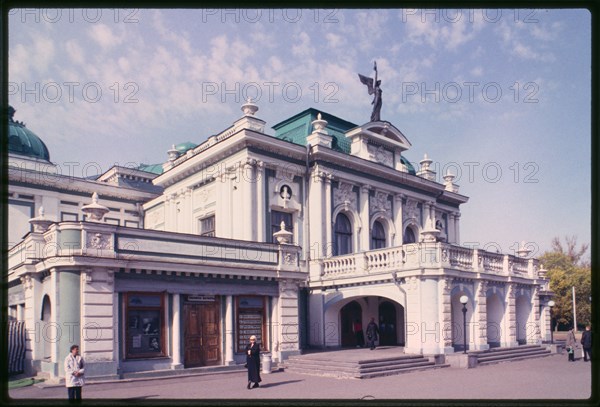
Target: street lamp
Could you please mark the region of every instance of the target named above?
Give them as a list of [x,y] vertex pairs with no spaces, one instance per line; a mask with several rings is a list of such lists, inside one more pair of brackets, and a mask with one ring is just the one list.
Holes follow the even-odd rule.
[[553,344],[553,326],[552,328],[553,317],[552,310],[555,305],[555,302],[552,300],[551,299],[548,303],[549,308],[550,306],[551,322],[551,344]]
[[466,315],[467,309],[466,305],[468,301],[468,297],[466,295],[462,295],[459,300],[461,304],[463,304],[462,312],[463,314],[463,325],[464,345],[464,352],[462,353],[466,354],[467,352],[467,346]]

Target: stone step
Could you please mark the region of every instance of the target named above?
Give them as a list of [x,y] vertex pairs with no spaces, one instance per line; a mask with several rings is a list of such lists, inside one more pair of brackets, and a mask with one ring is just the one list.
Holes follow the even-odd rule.
[[367,378],[398,374],[407,371],[421,370],[448,366],[450,365],[437,365],[432,361],[422,355],[400,355],[379,358],[369,355],[363,360],[347,361],[334,360],[327,355],[323,355],[321,359],[316,355],[309,357],[296,356],[289,358],[286,362],[286,371],[294,373],[342,378]]
[[492,348],[488,350],[472,352],[473,353],[482,354],[495,353],[510,352],[518,350],[539,349],[544,347],[537,345],[521,345],[523,346],[511,347],[502,347]]
[[404,364],[394,368],[380,369],[367,372],[357,371],[352,372],[340,371],[329,371],[293,366],[286,367],[286,371],[291,373],[304,374],[316,376],[332,377],[339,378],[352,378],[363,379],[386,376],[418,371],[449,367],[449,364],[436,365],[432,362],[426,362],[428,363],[414,365]]
[[412,362],[396,363],[391,365],[372,367],[365,367],[365,368],[361,366],[359,370],[362,373],[367,373],[378,372],[384,370],[392,370],[412,367],[425,366],[432,366],[436,363],[424,358],[423,359]]
[[361,374],[361,379],[372,378],[393,375],[418,371],[421,371],[434,369],[450,367],[450,364],[441,364],[437,365],[433,364],[428,366],[420,366],[407,368],[387,370],[379,372],[371,373]]
[[493,352],[485,353],[477,355],[478,363],[489,360],[506,359],[530,355],[543,354],[548,354],[552,353],[548,350],[540,347],[541,348],[533,349],[517,350],[509,352]]
[[493,360],[478,361],[478,365],[485,365],[499,363],[523,360],[534,358],[550,356],[552,354],[549,352],[545,353],[540,353],[517,357],[508,358],[504,358]]

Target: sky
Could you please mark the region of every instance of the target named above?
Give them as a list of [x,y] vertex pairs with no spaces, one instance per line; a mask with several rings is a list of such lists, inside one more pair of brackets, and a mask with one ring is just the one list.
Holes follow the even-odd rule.
[[591,181],[590,115],[591,91],[591,16],[587,10],[501,9],[434,10],[430,9],[364,10],[322,9],[208,9],[186,10],[117,9],[14,9],[9,12],[9,102],[17,111],[15,117],[40,136],[50,150],[50,158],[64,174],[87,177],[100,174],[114,165],[133,166],[165,162],[170,145],[188,141],[198,144],[225,129],[241,116],[240,105],[250,96],[260,108],[256,116],[266,121],[267,134],[275,134],[270,127],[311,106],[359,125],[370,121],[372,99],[356,74],[372,76],[375,60],[383,94],[382,120],[388,120],[406,136],[413,146],[402,154],[417,168],[425,153],[431,158],[439,180],[448,170],[455,174],[460,193],[471,198],[461,208],[461,244],[512,254],[523,240],[536,257],[549,250],[552,237],[576,235],[579,243],[590,243]]

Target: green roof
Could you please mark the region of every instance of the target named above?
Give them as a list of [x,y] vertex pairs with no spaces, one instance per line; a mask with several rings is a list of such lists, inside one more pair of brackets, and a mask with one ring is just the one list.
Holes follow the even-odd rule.
[[139,170],[148,172],[160,175],[161,174],[163,173],[163,169],[162,164],[158,163],[160,164],[140,164],[138,168],[137,169]]
[[30,130],[26,128],[25,124],[21,122],[12,120],[15,110],[9,106],[9,119],[8,152],[42,160],[50,161],[50,157],[49,150],[41,139],[34,133]]
[[327,133],[333,137],[332,144],[332,149],[343,153],[350,154],[350,146],[351,142],[346,138],[344,133],[348,130],[358,126],[356,124],[349,122],[327,113],[313,108],[309,108],[288,119],[277,124],[272,127],[275,131],[275,137],[301,145],[306,145],[306,139],[312,132],[312,121],[316,120],[318,113],[321,113],[322,118],[328,122],[327,127]]
[[[357,125],[325,112],[313,108],[309,108],[271,127],[275,130],[275,137],[287,141],[304,146],[307,142],[307,138],[312,132],[312,122],[317,119],[317,115],[321,112],[321,118],[328,122],[326,130],[333,137],[332,144],[332,149],[346,154],[350,154],[351,148],[351,142],[344,134],[349,130],[358,126]],[[401,162],[406,165],[409,173],[415,175],[416,171],[410,162],[403,156],[401,156]]]
[[197,146],[197,144],[187,141],[188,142],[183,142],[176,145],[175,144],[175,149],[181,154],[185,153],[188,150]]

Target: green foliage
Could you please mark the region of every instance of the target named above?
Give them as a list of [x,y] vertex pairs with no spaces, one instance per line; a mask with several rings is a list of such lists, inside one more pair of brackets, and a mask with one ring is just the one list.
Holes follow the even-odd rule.
[[572,326],[573,318],[572,287],[575,287],[577,325],[581,328],[591,321],[591,304],[590,300],[591,290],[591,268],[589,262],[581,260],[589,245],[583,245],[578,250],[575,237],[566,237],[566,247],[561,244],[559,238],[554,238],[552,242],[553,251],[547,252],[539,257],[540,262],[548,271],[547,275],[550,281],[550,288],[555,294],[554,300],[556,304],[553,310],[553,315],[557,323],[564,326]]

